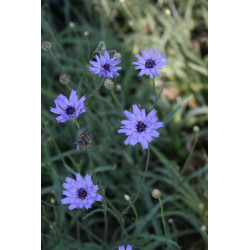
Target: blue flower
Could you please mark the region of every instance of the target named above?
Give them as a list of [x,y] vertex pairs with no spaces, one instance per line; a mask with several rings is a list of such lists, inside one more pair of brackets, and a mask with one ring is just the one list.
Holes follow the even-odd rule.
[[78,172],[76,175],[76,181],[68,177],[66,177],[65,181],[62,186],[67,190],[63,190],[63,195],[67,196],[68,197],[62,199],[61,202],[63,204],[69,204],[71,205],[67,208],[70,210],[77,208],[77,209],[81,209],[84,207],[87,209],[91,208],[92,204],[96,201],[100,201],[102,200],[102,196],[96,193],[98,189],[98,185],[94,185],[91,179],[91,175],[86,175],[85,179],[84,180]]
[[[132,246],[131,245],[127,245],[126,250],[132,250]],[[125,250],[124,246],[123,245],[118,247],[120,248],[117,250]]]
[[113,78],[119,76],[119,74],[117,71],[122,69],[121,67],[117,67],[115,66],[121,62],[121,60],[117,60],[116,56],[110,59],[109,54],[106,50],[102,56],[100,53],[100,58],[97,54],[96,57],[95,55],[96,61],[90,61],[90,63],[94,66],[91,66],[89,67],[90,71],[100,76],[100,77],[104,77],[108,79]]
[[153,75],[158,76],[160,76],[160,74],[158,70],[161,69],[166,66],[168,62],[161,59],[165,58],[165,55],[161,55],[158,48],[154,54],[152,46],[149,53],[148,49],[144,50],[141,50],[143,56],[141,56],[138,54],[136,54],[136,58],[139,60],[136,62],[132,62],[132,64],[136,65],[135,70],[139,69],[141,70],[138,76],[149,75],[151,79],[153,79]]
[[146,117],[146,114],[145,109],[140,110],[137,105],[133,105],[133,114],[126,110],[125,109],[124,114],[127,116],[128,120],[122,120],[121,122],[124,126],[120,127],[122,128],[118,130],[118,133],[125,133],[128,137],[124,142],[125,146],[129,144],[133,146],[139,142],[140,143],[141,143],[143,149],[147,149],[148,147],[148,142],[151,142],[153,139],[153,137],[159,137],[160,133],[155,130],[163,126],[163,122],[157,122],[157,117],[155,116],[156,112],[157,111],[153,109]]
[[56,114],[57,114],[61,115],[56,118],[57,122],[64,122],[73,118],[75,118],[79,116],[82,113],[86,112],[85,106],[84,104],[85,98],[86,100],[85,96],[78,100],[78,97],[75,90],[72,90],[71,93],[69,100],[64,96],[65,95],[59,94],[58,96],[55,100],[56,108],[50,108],[50,111]]

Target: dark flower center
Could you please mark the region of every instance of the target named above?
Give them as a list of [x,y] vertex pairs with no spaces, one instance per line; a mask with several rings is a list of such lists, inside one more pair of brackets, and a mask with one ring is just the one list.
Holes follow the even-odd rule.
[[71,106],[68,106],[66,109],[66,113],[69,115],[73,114],[75,112],[75,108]]
[[77,190],[78,198],[82,200],[86,198],[87,194],[86,190],[85,190],[82,188],[81,188]]
[[103,68],[108,71],[110,70],[110,65],[106,63],[103,65]]
[[146,130],[146,125],[140,121],[139,121],[136,126],[137,130],[137,132],[141,133],[142,132]]
[[152,68],[156,65],[154,60],[150,59],[147,59],[145,65],[146,68]]

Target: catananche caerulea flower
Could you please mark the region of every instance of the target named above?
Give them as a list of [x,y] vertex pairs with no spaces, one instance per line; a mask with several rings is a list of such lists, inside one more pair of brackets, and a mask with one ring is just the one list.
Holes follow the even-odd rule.
[[66,189],[63,191],[63,195],[67,196],[68,197],[62,199],[61,202],[63,204],[70,204],[68,208],[70,210],[77,208],[77,209],[81,209],[84,207],[87,209],[91,208],[92,204],[96,201],[100,201],[102,200],[102,196],[96,193],[98,189],[98,185],[94,185],[91,179],[91,175],[86,175],[85,179],[83,179],[81,175],[78,172],[76,175],[76,181],[68,177],[66,177],[65,181],[62,186]]
[[118,247],[120,248],[118,250],[132,250],[132,246],[131,245],[127,245],[126,249],[125,248],[123,245]]
[[153,109],[146,117],[146,114],[145,109],[140,110],[137,105],[133,105],[133,113],[131,113],[125,109],[124,114],[127,116],[128,120],[122,120],[121,122],[124,126],[120,127],[122,128],[118,130],[118,133],[124,133],[129,137],[123,142],[127,145],[129,144],[133,146],[139,142],[140,143],[141,143],[143,149],[147,149],[148,147],[148,142],[151,142],[153,139],[153,137],[158,137],[160,133],[155,130],[163,126],[163,122],[157,122],[157,117],[155,116],[156,112],[157,111]]
[[121,62],[121,60],[119,60],[115,57],[114,57],[110,59],[109,53],[106,50],[102,56],[100,53],[100,58],[97,54],[96,57],[95,55],[96,61],[90,61],[90,63],[94,66],[91,66],[89,67],[90,71],[100,76],[100,77],[104,77],[108,79],[113,78],[119,76],[119,74],[117,71],[122,69],[121,67],[117,67],[115,66]]
[[137,75],[141,76],[145,75],[149,75],[151,79],[153,79],[153,75],[158,76],[160,76],[160,74],[158,70],[161,69],[166,66],[168,62],[161,59],[165,58],[165,55],[161,55],[158,48],[154,54],[152,46],[149,53],[148,49],[144,50],[141,50],[142,54],[142,56],[141,56],[138,54],[136,54],[136,58],[139,60],[136,62],[131,62],[135,65],[135,70],[139,69],[141,70],[139,74]]
[[50,111],[56,114],[57,114],[61,115],[56,118],[57,122],[64,122],[73,118],[75,118],[79,116],[82,113],[86,112],[84,102],[86,98],[85,96],[78,100],[78,97],[75,90],[72,90],[70,96],[69,101],[64,95],[60,94],[58,96],[55,100],[56,108],[50,108]]

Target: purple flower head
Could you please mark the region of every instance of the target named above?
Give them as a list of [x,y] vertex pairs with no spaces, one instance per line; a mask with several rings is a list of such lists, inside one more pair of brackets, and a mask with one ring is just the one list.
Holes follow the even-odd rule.
[[126,249],[125,248],[123,245],[118,247],[120,248],[118,250],[132,250],[132,246],[131,245],[127,245]]
[[82,113],[86,112],[85,106],[84,104],[85,98],[86,100],[85,96],[78,100],[78,97],[75,90],[72,90],[70,96],[69,101],[64,95],[60,94],[58,96],[55,100],[56,108],[50,108],[50,111],[56,114],[57,114],[61,115],[56,118],[57,122],[64,122],[73,118],[75,118],[79,116]]
[[117,67],[115,66],[121,62],[121,60],[119,60],[115,57],[114,57],[110,59],[109,54],[106,50],[102,56],[100,53],[100,58],[97,54],[96,57],[95,55],[96,61],[90,61],[90,63],[94,66],[91,66],[89,67],[90,71],[94,73],[99,75],[100,77],[104,77],[108,79],[113,78],[119,76],[119,74],[117,71],[122,69],[121,67]]
[[62,186],[66,189],[63,191],[63,195],[67,196],[68,197],[62,199],[61,202],[63,204],[70,204],[68,208],[70,210],[77,208],[77,209],[81,209],[84,207],[87,209],[91,208],[92,204],[96,201],[100,201],[102,200],[102,196],[96,193],[98,189],[98,185],[94,185],[91,179],[91,175],[86,175],[85,179],[84,180],[78,172],[76,175],[76,181],[68,177],[66,177],[65,181]]
[[133,146],[139,142],[140,143],[141,143],[143,149],[147,149],[148,147],[148,142],[151,142],[153,139],[153,137],[159,137],[159,133],[155,130],[163,126],[163,122],[157,122],[157,117],[155,116],[156,112],[157,111],[153,109],[146,117],[145,109],[140,110],[137,105],[133,105],[133,113],[131,113],[125,109],[124,114],[127,116],[128,120],[122,120],[121,122],[124,126],[120,127],[122,128],[118,130],[118,133],[124,133],[129,137],[123,142],[127,145],[129,144]]
[[160,76],[160,74],[158,70],[161,69],[166,66],[168,62],[166,61],[162,61],[163,58],[165,58],[165,55],[161,55],[158,48],[154,54],[152,46],[149,53],[148,49],[144,50],[141,50],[143,56],[141,56],[138,54],[136,54],[136,58],[139,60],[136,62],[132,62],[132,64],[136,65],[135,68],[135,70],[139,69],[141,70],[139,74],[137,75],[141,76],[145,75],[149,75],[152,80],[154,74],[156,77]]

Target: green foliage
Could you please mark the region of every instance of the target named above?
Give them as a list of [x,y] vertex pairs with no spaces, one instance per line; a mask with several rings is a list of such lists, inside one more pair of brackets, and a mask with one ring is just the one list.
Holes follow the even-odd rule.
[[[208,196],[207,183],[207,1],[190,0],[173,1],[125,0],[123,4],[117,0],[69,1],[65,0],[56,5],[56,1],[42,3],[42,41],[50,41],[53,49],[49,52],[42,51],[42,239],[42,249],[85,249],[89,250],[118,249],[119,245],[131,244],[134,249],[166,249],[166,240],[164,233],[159,202],[151,196],[152,188],[160,189],[170,249],[207,249],[207,225],[208,211],[207,200]],[[152,141],[149,169],[139,198],[128,211],[123,212],[130,203],[123,198],[126,193],[133,199],[137,192],[144,174],[147,152],[142,151],[140,144],[133,147],[124,145],[125,136],[116,133],[124,116],[109,90],[102,85],[86,102],[87,112],[79,116],[78,123],[92,134],[93,138],[90,153],[95,167],[98,185],[102,186],[109,201],[120,213],[115,213],[113,208],[104,202],[94,204],[92,210],[68,211],[66,206],[60,203],[62,196],[62,184],[66,176],[74,177],[75,173],[91,173],[91,166],[87,152],[76,150],[75,140],[79,133],[75,125],[71,122],[58,124],[55,119],[55,115],[49,112],[49,108],[54,106],[53,101],[59,93],[69,96],[71,89],[76,89],[79,96],[92,94],[102,80],[88,71],[89,60],[101,40],[105,43],[107,50],[115,50],[122,55],[121,74],[115,81],[114,93],[124,109],[131,110],[133,104],[139,104],[149,112],[154,106],[155,99],[152,80],[146,77],[138,77],[131,62],[135,61],[134,54],[147,47],[159,48],[162,53],[167,55],[168,65],[162,72],[162,77],[155,79],[157,96],[163,90],[156,106],[158,121],[164,121],[164,127],[159,130],[161,136]],[[59,76],[63,74],[71,75],[71,82],[67,85],[60,84]],[[195,135],[192,129],[194,125],[198,125],[200,129],[196,146],[192,151]],[[116,88],[118,83],[123,87],[120,91]],[[69,22],[74,22],[74,28],[70,28]],[[89,36],[84,35],[85,30],[89,32]],[[121,229],[124,221],[125,230]]]

